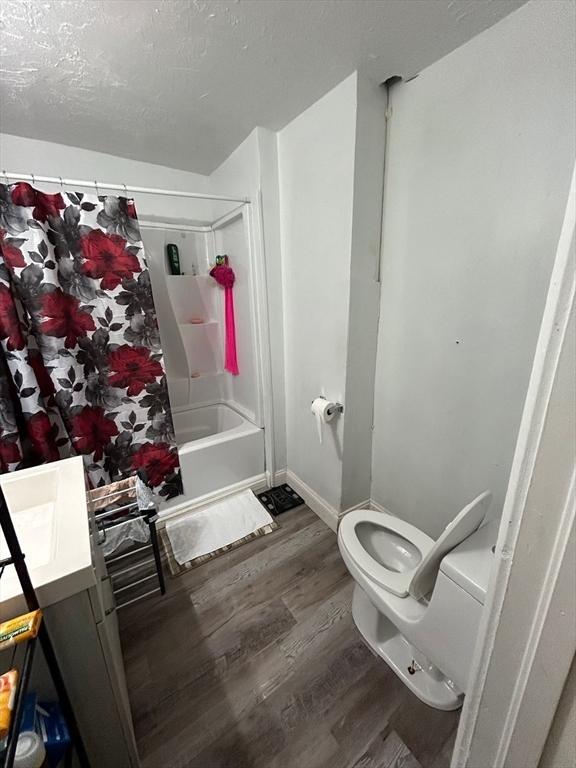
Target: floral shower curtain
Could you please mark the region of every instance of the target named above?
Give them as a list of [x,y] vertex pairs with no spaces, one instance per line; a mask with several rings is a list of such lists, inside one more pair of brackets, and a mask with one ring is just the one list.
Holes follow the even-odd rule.
[[159,495],[169,498],[183,492],[154,303],[133,201],[124,197],[86,195],[79,193],[45,194],[22,182],[11,185],[0,184],[0,473],[81,453],[91,485],[98,486],[131,474],[142,466]]

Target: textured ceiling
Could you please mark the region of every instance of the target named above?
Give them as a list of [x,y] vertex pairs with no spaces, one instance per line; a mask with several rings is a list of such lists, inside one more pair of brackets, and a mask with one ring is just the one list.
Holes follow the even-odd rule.
[[278,130],[355,69],[362,69],[378,83],[393,75],[411,76],[522,5],[524,0],[76,0],[52,2],[37,0],[0,0],[0,129],[4,132],[97,150],[121,156],[206,173],[217,167],[257,124]]

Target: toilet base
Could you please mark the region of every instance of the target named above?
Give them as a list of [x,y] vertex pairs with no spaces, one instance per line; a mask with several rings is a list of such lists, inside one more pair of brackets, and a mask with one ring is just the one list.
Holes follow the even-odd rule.
[[412,646],[391,622],[375,608],[361,587],[356,584],[354,590],[352,608],[353,619],[358,629],[372,650],[382,658],[418,698],[428,705],[441,710],[455,710],[461,707],[464,697],[446,677]]

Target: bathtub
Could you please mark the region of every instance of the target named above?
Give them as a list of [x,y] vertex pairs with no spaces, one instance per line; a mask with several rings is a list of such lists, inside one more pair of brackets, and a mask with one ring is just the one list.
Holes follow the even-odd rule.
[[253,424],[233,408],[224,403],[193,408],[174,408],[173,417],[185,495],[176,498],[161,511],[169,512],[174,507],[261,475],[264,471],[264,430]]
[[[176,439],[179,447],[184,447],[187,443],[197,440],[222,435],[222,433],[231,433],[237,434],[236,430],[245,425],[254,426],[236,411],[224,404],[218,404],[201,407],[179,410],[173,414]],[[227,438],[233,437],[227,434]]]

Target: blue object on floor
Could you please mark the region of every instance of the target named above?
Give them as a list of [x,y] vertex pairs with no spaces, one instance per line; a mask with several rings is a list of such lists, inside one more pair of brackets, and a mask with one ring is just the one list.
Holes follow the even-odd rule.
[[36,729],[43,739],[46,750],[48,764],[49,768],[56,768],[70,747],[71,741],[67,725],[64,719],[58,703],[42,703],[38,705],[36,712],[37,716],[37,725]]

